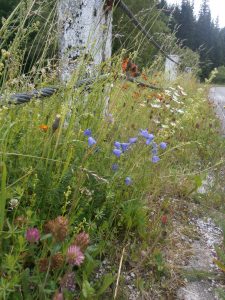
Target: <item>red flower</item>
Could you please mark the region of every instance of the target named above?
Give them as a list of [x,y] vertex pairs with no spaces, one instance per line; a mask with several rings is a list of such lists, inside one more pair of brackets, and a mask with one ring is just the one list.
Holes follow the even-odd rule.
[[166,225],[168,221],[168,219],[167,215],[163,215],[161,218],[161,221],[163,225]]

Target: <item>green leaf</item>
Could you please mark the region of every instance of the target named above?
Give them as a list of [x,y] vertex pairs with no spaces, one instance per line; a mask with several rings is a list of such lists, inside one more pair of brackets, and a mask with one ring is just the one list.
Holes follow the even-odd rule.
[[96,260],[93,259],[92,256],[87,253],[84,255],[86,256],[86,260],[85,264],[83,268],[83,273],[85,276],[85,278],[88,278],[90,275],[99,264],[100,262]]
[[32,298],[30,291],[30,271],[28,268],[24,270],[21,275],[21,282],[24,298],[28,300],[31,300]]
[[4,162],[3,161],[0,165],[1,184],[0,199],[0,232],[2,232],[4,223],[5,214],[6,196],[6,183],[7,173],[6,166]]
[[103,294],[114,281],[115,280],[115,276],[111,273],[109,273],[103,276],[103,280],[100,288],[97,292],[97,296],[99,296]]
[[92,295],[93,297],[95,293],[95,290],[94,289],[87,280],[84,280],[83,282],[82,289],[82,293],[84,297],[84,298],[89,299],[93,299]]
[[218,268],[224,272],[225,272],[225,265],[221,262],[215,259],[214,262],[217,266]]
[[43,235],[40,240],[41,241],[51,238],[52,238],[52,234],[50,233]]
[[200,188],[202,185],[202,180],[201,176],[195,176],[194,179],[196,185],[196,189]]

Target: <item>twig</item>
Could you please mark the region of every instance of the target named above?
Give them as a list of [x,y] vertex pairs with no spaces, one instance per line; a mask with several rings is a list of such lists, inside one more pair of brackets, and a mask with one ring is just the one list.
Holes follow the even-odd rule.
[[115,300],[117,297],[119,282],[121,272],[123,260],[124,258],[125,250],[126,246],[125,246],[122,251],[122,255],[121,255],[119,267],[117,277],[116,286],[113,299]]
[[127,80],[131,82],[136,83],[138,86],[152,88],[150,89],[160,90],[160,88],[155,86],[150,85],[143,82],[142,82],[130,77],[128,77]]

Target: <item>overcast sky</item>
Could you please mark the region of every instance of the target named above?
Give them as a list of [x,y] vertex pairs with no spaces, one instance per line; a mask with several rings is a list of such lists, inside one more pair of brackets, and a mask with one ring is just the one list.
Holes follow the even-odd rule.
[[[225,0],[209,0],[211,11],[213,19],[216,19],[217,15],[219,17],[219,21],[220,27],[225,27]],[[198,13],[202,0],[194,0],[196,14],[198,14]],[[183,1],[181,0],[167,0],[168,3],[172,4],[173,3],[177,3],[179,4]]]

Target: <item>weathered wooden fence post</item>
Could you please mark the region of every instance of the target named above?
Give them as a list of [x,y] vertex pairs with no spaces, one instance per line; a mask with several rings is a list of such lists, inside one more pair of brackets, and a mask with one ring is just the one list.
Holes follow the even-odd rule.
[[165,75],[167,80],[172,81],[176,80],[178,73],[178,65],[180,58],[178,55],[170,55],[169,57],[173,60],[171,60],[168,58],[166,58],[165,67]]
[[87,54],[91,62],[90,71],[94,66],[99,64],[107,59],[111,57],[112,31],[112,14],[111,10],[105,10],[105,0],[58,0],[58,17],[59,39],[60,57],[61,61],[60,68],[60,73],[62,81],[68,81],[77,66],[77,62],[80,56]]

